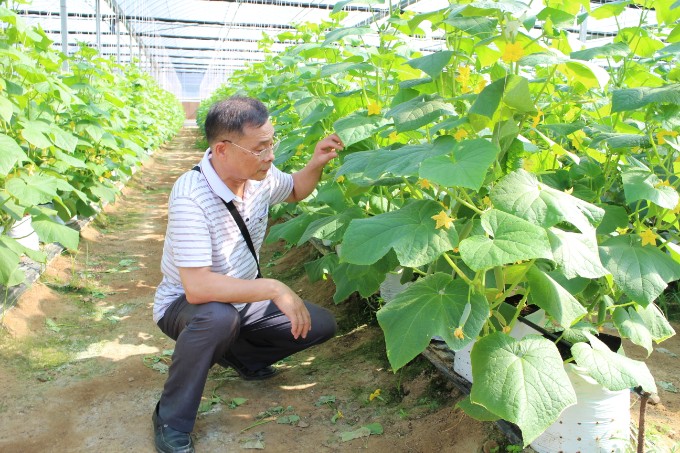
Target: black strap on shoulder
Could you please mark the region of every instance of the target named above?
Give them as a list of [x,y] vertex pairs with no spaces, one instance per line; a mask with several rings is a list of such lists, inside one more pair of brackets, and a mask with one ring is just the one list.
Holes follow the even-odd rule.
[[[257,267],[257,278],[262,278],[259,264],[253,243],[246,225],[238,211],[232,201],[227,202],[221,199],[223,203],[227,208],[239,228],[254,259]],[[195,171],[201,172],[200,167],[197,165],[191,169]]]

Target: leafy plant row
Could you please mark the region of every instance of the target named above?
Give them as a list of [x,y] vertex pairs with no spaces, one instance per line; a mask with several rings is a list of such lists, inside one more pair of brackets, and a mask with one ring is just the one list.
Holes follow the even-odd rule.
[[[612,391],[639,386],[655,392],[655,383],[645,364],[608,350],[596,336],[607,326],[651,353],[654,345],[676,333],[654,302],[670,283],[680,278],[679,220],[680,123],[679,6],[671,0],[608,3],[592,10],[588,1],[534,3],[479,1],[456,3],[441,10],[420,13],[393,11],[387,19],[370,27],[340,27],[344,14],[337,6],[328,23],[303,25],[277,38],[290,44],[285,51],[237,73],[199,109],[199,122],[213,101],[240,92],[260,98],[270,106],[281,144],[275,164],[294,171],[306,162],[315,142],[329,132],[337,132],[347,147],[337,163],[329,166],[315,196],[303,205],[282,208],[295,217],[272,228],[268,239],[300,244],[317,237],[331,244],[333,252],[305,266],[312,280],[329,275],[335,281],[337,303],[355,291],[367,297],[375,293],[387,274],[400,267],[412,285],[378,313],[392,367],[398,369],[424,350],[436,334],[457,352],[473,341],[471,407],[518,424],[528,445],[576,399],[565,370],[548,365],[575,360],[593,379]],[[638,25],[619,29],[611,43],[587,49],[568,32],[586,18],[590,21],[614,18],[631,6],[642,13]],[[554,342],[540,336],[517,340],[508,335],[526,306],[545,310],[549,321],[544,327],[573,344],[570,357],[562,358]],[[441,50],[429,53],[413,49],[425,32],[440,39]],[[266,51],[271,41],[264,38],[261,46]]]
[[70,249],[78,248],[79,233],[63,223],[77,216],[92,216],[103,202],[113,202],[122,182],[126,181],[140,162],[178,130],[184,117],[181,106],[171,94],[161,89],[153,79],[133,65],[123,66],[99,56],[97,51],[83,45],[77,53],[69,57],[53,49],[53,43],[40,28],[27,26],[15,12],[0,6],[0,176],[0,284],[9,287],[23,282],[25,277],[18,267],[22,253],[41,263],[46,258],[42,252],[26,248],[9,235],[13,224],[27,216],[31,216],[33,227],[43,243],[58,242]]

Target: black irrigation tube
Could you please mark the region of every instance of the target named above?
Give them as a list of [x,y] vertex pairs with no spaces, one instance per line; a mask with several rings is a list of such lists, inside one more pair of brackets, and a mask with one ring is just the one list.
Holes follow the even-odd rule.
[[[430,361],[437,369],[443,375],[460,391],[466,395],[470,394],[472,384],[467,380],[454,371],[454,362],[455,352],[450,349],[443,341],[432,340],[430,345],[420,354]],[[499,429],[513,445],[523,445],[521,430],[514,424],[504,420],[497,420],[495,423]],[[309,241],[321,254],[325,255],[329,253],[330,249],[323,245],[321,241],[312,237]]]

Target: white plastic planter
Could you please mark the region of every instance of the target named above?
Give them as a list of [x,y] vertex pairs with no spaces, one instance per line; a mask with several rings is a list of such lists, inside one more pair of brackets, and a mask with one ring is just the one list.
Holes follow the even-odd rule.
[[[471,350],[475,342],[473,341],[460,350],[456,351],[454,355],[454,371],[471,383],[473,383],[471,361]],[[530,334],[540,334],[540,332],[521,322],[517,321],[509,334],[512,338],[520,339]],[[525,317],[528,320],[540,326],[545,322],[545,311],[539,310]]]
[[403,268],[399,267],[396,270],[387,274],[385,280],[380,285],[380,295],[386,304],[392,301],[399,294],[408,288],[413,282],[407,282],[403,284],[400,282],[403,272]]
[[588,452],[598,453],[609,452],[625,452],[630,434],[630,390],[625,390],[613,392],[604,388],[586,374],[585,370],[573,364],[566,364],[565,368],[576,393],[577,399],[577,404],[569,407],[563,411],[558,420],[547,429],[544,433],[531,443],[531,447],[538,453],[548,453],[561,452],[565,453]]
[[7,234],[9,237],[13,238],[22,245],[27,248],[34,250],[39,250],[40,248],[38,236],[32,226],[32,220],[31,216],[26,216],[14,223],[10,228]]

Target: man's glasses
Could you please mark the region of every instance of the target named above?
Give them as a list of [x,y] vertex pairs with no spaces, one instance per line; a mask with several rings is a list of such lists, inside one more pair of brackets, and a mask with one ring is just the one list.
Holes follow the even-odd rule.
[[266,156],[270,153],[275,153],[280,143],[279,141],[273,141],[272,145],[259,151],[253,151],[243,147],[237,144],[230,140],[226,139],[220,142],[225,142],[233,145],[238,148],[251,154],[259,158]]

